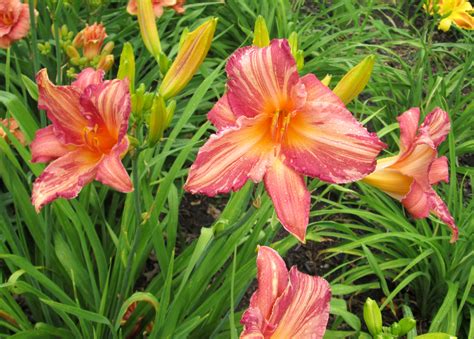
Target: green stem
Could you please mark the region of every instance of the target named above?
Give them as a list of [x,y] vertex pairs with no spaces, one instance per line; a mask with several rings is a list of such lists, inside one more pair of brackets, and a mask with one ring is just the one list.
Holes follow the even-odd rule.
[[[37,43],[37,33],[36,29],[35,20],[33,19],[31,21],[31,26],[30,30],[31,30],[32,43],[33,57],[33,61],[34,73],[36,74],[39,68],[39,57]],[[35,14],[34,1],[29,1],[28,3],[29,7],[29,11],[30,17],[31,18],[35,18]]]
[[10,86],[10,73],[11,55],[11,50],[10,46],[7,50],[6,60],[5,73],[5,78],[6,86],[5,84],[6,92],[10,91],[9,90]]

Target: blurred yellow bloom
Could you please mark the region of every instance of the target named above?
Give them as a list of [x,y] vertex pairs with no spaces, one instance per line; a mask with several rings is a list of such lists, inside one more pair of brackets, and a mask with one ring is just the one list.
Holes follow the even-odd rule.
[[447,32],[453,23],[458,27],[462,29],[473,30],[474,28],[474,17],[469,13],[473,12],[473,8],[469,1],[463,0],[431,0],[422,7],[431,15],[438,13],[442,18],[437,28]]
[[255,23],[253,45],[259,47],[265,47],[269,45],[270,43],[269,33],[267,27],[265,19],[260,15],[259,15]]

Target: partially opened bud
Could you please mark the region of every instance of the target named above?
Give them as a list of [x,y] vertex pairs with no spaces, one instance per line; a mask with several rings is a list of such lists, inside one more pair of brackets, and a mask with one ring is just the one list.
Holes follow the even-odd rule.
[[258,47],[265,47],[269,45],[270,43],[269,33],[267,27],[265,19],[260,15],[259,15],[256,20],[254,30],[254,34],[253,45],[257,46]]
[[160,93],[165,99],[176,96],[189,82],[197,71],[209,51],[216,27],[217,19],[212,18],[201,25],[196,29],[188,34],[181,47],[176,58],[166,74],[160,87]]
[[348,104],[350,102],[359,95],[366,86],[370,78],[373,68],[375,60],[375,55],[370,55],[365,58],[357,65],[350,70],[340,81],[334,89],[333,92],[342,100],[344,104]]
[[329,74],[327,74],[321,81],[321,83],[328,87],[329,87],[330,81],[331,83],[332,76]]
[[382,333],[382,316],[379,308],[376,302],[368,297],[364,305],[363,312],[363,316],[366,324],[369,331],[374,337],[381,333]]
[[78,33],[73,42],[73,45],[77,48],[83,48],[83,54],[87,59],[91,60],[98,55],[99,55],[105,38],[107,37],[105,27],[101,24],[94,23],[93,25],[87,25],[82,31]]
[[137,15],[140,28],[141,35],[145,46],[152,55],[158,60],[161,52],[161,45],[157,27],[156,25],[152,2],[149,0],[137,0]]
[[124,79],[126,76],[129,80],[130,88],[130,92],[134,93],[135,71],[135,59],[132,45],[128,42],[124,44],[120,58],[120,62],[117,77],[119,79]]

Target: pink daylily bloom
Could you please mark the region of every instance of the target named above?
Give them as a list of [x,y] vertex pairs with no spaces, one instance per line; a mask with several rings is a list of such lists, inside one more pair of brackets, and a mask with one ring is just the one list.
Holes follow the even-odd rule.
[[0,47],[5,49],[10,47],[13,41],[19,40],[23,38],[28,34],[30,27],[30,17],[28,4],[24,4],[18,0],[2,0],[0,3]]
[[329,305],[331,294],[329,283],[324,278],[312,276],[299,272],[295,265],[288,271],[283,260],[276,251],[268,247],[263,246],[259,248],[257,259],[258,281],[258,288],[251,298],[249,307],[244,313],[240,322],[245,327],[240,337],[245,339],[288,338],[309,338],[313,339],[322,338],[325,332],[329,316]]
[[[156,17],[161,17],[164,11],[164,7],[170,7],[174,9],[177,13],[181,14],[185,11],[183,6],[186,0],[150,0],[152,1],[154,13]],[[138,10],[137,9],[137,0],[130,0],[127,7],[127,12],[133,15],[137,15]]]
[[229,80],[227,91],[208,114],[208,119],[219,129],[200,150],[188,176],[185,189],[193,193],[202,193],[210,196],[240,189],[249,178],[256,183],[263,180],[267,191],[273,202],[278,216],[283,226],[303,243],[309,218],[310,194],[306,187],[303,174],[332,183],[345,183],[359,180],[374,170],[377,155],[385,146],[376,135],[367,131],[352,115],[337,96],[311,73],[301,78],[297,71],[296,64],[286,40],[273,40],[268,47],[260,48],[253,46],[239,49],[229,59],[226,69]]
[[129,143],[127,136],[128,122],[130,111],[130,100],[128,79],[120,80],[103,81],[104,71],[87,68],[78,75],[77,79],[69,86],[56,86],[50,82],[46,69],[41,70],[36,77],[39,90],[38,107],[47,111],[48,117],[53,124],[37,131],[35,138],[31,144],[32,162],[51,162],[33,184],[32,202],[38,212],[46,204],[60,197],[70,199],[76,197],[84,186],[95,179],[121,192],[132,192],[133,188],[130,178],[121,162],[122,156],[127,152]]
[[446,205],[432,187],[441,181],[449,182],[448,162],[446,156],[438,157],[437,148],[445,139],[450,129],[449,115],[440,108],[436,108],[427,116],[419,128],[420,112],[418,108],[412,108],[397,118],[400,125],[400,151],[398,155],[379,160],[375,171],[364,179],[363,181],[383,191],[401,202],[414,218],[426,218],[432,212],[451,228],[452,234],[451,242],[455,242],[458,237],[458,228]]

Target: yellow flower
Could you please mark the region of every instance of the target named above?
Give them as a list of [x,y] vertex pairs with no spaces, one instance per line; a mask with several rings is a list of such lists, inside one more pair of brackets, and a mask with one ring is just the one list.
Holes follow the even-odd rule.
[[473,12],[473,8],[469,1],[463,0],[430,0],[428,5],[424,5],[424,9],[430,14],[433,15],[436,11],[442,18],[437,28],[444,31],[448,31],[453,23],[458,27],[462,29],[473,30],[474,28],[474,17],[469,13]]

